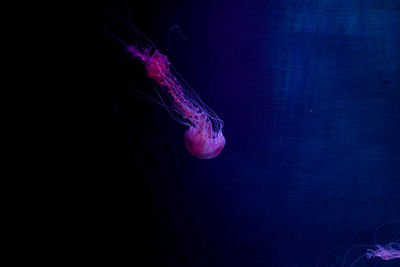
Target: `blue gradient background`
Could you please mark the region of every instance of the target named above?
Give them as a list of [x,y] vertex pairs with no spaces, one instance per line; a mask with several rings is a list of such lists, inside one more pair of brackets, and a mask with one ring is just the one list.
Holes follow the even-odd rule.
[[[170,41],[169,58],[179,72],[202,98],[225,122],[224,132],[227,142],[225,149],[216,159],[199,161],[186,151],[183,142],[184,127],[173,121],[161,107],[138,100],[134,104],[116,100],[130,121],[111,116],[118,127],[118,143],[115,151],[125,168],[116,176],[115,189],[131,187],[146,207],[144,213],[150,225],[147,231],[153,266],[194,266],[201,254],[200,266],[299,266],[315,266],[319,256],[331,248],[343,244],[372,242],[374,229],[380,224],[400,217],[400,1],[307,1],[248,1],[150,1],[141,6],[130,3],[136,27],[154,41],[161,52],[166,53],[169,27],[178,24],[187,40],[183,41],[175,31]],[[361,260],[356,266],[400,266],[400,261]],[[113,41],[107,40],[106,50],[118,65],[122,50],[113,51]],[[340,263],[344,250],[336,252],[330,263]],[[390,229],[380,237],[383,241],[400,230]],[[147,79],[142,72],[132,82],[138,89],[137,79]],[[355,250],[354,258],[366,250]],[[109,82],[108,87],[120,94]],[[121,78],[116,74],[110,81]],[[134,161],[136,168],[130,168]]]

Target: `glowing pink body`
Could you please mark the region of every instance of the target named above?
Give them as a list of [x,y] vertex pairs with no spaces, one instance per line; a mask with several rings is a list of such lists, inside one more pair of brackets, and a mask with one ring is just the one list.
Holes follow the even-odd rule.
[[166,89],[171,97],[174,109],[190,122],[189,128],[185,133],[184,142],[186,147],[191,154],[201,159],[210,159],[216,157],[223,149],[225,145],[225,139],[222,133],[222,121],[215,115],[213,119],[217,122],[217,127],[214,129],[209,115],[199,99],[191,99],[187,97],[183,88],[179,81],[170,71],[170,63],[167,57],[156,50],[151,54],[151,49],[147,48],[140,50],[133,46],[128,46],[127,49],[133,57],[139,58],[145,65],[147,76],[155,81],[159,85]]
[[[316,265],[316,267],[323,266],[328,266],[329,261],[322,262],[328,259],[327,255],[331,254],[332,252],[344,247],[351,246],[349,249],[347,249],[341,264],[337,263],[338,256],[334,257],[337,262],[329,265],[330,266],[343,266],[355,267],[357,263],[365,257],[368,259],[377,258],[387,261],[393,260],[400,259],[400,232],[394,228],[397,233],[394,237],[392,237],[390,242],[386,243],[380,243],[385,245],[377,244],[377,234],[380,229],[387,225],[393,225],[396,223],[400,223],[400,220],[393,220],[382,224],[375,229],[374,236],[374,244],[362,244],[344,245],[338,246],[328,251],[321,256]],[[376,247],[372,249],[368,248],[365,253],[363,253],[353,260],[350,265],[347,265],[349,256],[353,250],[363,247]],[[387,230],[385,233],[388,234]]]
[[378,257],[384,260],[390,260],[398,258],[400,258],[400,249],[397,249],[393,248],[391,244],[389,244],[384,247],[383,247],[378,244],[376,245],[377,249],[376,250],[370,249],[367,250],[366,257],[369,259],[374,257]]

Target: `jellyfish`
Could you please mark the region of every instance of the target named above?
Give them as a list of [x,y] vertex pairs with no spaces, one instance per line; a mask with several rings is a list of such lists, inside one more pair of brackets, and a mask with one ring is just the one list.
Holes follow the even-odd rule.
[[168,102],[163,99],[158,92],[159,101],[153,101],[163,106],[174,119],[188,127],[184,135],[184,143],[188,151],[194,156],[200,159],[210,159],[214,158],[220,154],[224,147],[226,142],[222,130],[224,123],[200,98],[196,93],[183,79],[174,69],[167,56],[159,52],[152,41],[136,30],[132,23],[127,19],[117,15],[112,15],[121,21],[127,26],[133,41],[129,42],[107,31],[107,33],[122,44],[131,58],[139,60],[144,66],[146,71],[147,77],[154,81],[159,88],[168,96]]
[[[322,255],[319,259],[315,267],[326,266],[339,266],[343,267],[347,266],[354,267],[360,260],[364,258],[368,259],[378,258],[385,261],[400,259],[400,231],[397,230],[396,235],[390,238],[389,242],[378,242],[377,238],[377,234],[384,226],[391,225],[400,225],[400,220],[393,220],[380,225],[375,229],[374,236],[374,243],[370,244],[363,244],[341,245],[329,250]],[[327,258],[328,255],[333,254],[332,252],[340,249],[340,248],[348,247],[340,264],[337,262],[333,264],[327,265],[322,265],[322,263],[328,263]],[[363,253],[354,253],[355,249],[360,249],[362,248],[367,250]],[[349,259],[352,254],[358,254],[354,260],[350,261]]]
[[376,245],[376,249],[367,249],[366,256],[369,259],[376,257],[383,259],[381,260],[386,260],[386,261],[398,258],[400,259],[400,244],[395,242],[392,242],[384,246],[377,244]]

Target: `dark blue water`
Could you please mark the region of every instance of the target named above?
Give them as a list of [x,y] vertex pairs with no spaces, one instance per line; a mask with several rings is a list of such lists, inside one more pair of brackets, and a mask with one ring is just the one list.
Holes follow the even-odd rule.
[[[315,266],[320,255],[337,245],[373,243],[374,231],[379,225],[400,217],[400,1],[309,1],[263,1],[147,1],[143,4],[129,2],[136,28],[152,40],[163,54],[169,53],[169,60],[206,103],[225,121],[224,132],[227,141],[225,149],[216,159],[200,160],[191,156],[184,147],[183,138],[185,127],[175,122],[163,108],[134,96],[128,85],[144,91],[153,90],[142,65],[128,60],[121,61],[123,48],[111,38],[105,37],[106,86],[109,102],[109,136],[110,164],[115,171],[108,188],[114,208],[110,208],[110,219],[118,237],[120,255],[133,263],[144,258],[148,264],[139,266],[279,266],[302,267]],[[386,242],[400,232],[400,223],[386,226],[377,236],[378,242]],[[400,259],[387,262],[377,259],[362,259],[354,266],[400,266]],[[341,264],[346,249],[338,249],[321,266]],[[123,1],[109,4],[106,9],[127,12]],[[169,27],[179,24],[186,41],[173,31],[168,45]],[[354,249],[346,266],[364,253],[366,249]],[[133,243],[141,243],[140,256],[133,256]],[[118,106],[119,115],[110,102]]]

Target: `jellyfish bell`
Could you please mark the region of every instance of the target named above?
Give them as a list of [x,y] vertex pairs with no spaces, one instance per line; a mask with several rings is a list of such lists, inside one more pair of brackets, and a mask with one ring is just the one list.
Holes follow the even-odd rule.
[[191,127],[185,131],[184,142],[187,149],[192,155],[198,158],[203,159],[211,159],[219,155],[223,149],[225,145],[225,139],[222,132],[216,133],[216,135],[212,136],[200,130],[193,127]]
[[194,107],[188,117],[184,117],[191,123],[188,124],[189,128],[185,131],[184,142],[187,149],[192,155],[200,159],[210,159],[214,158],[220,154],[224,147],[226,142],[225,138],[222,132],[223,122],[219,117],[198,98],[195,97],[187,99],[190,100],[190,104]]

